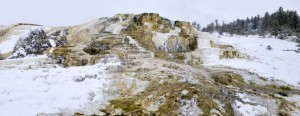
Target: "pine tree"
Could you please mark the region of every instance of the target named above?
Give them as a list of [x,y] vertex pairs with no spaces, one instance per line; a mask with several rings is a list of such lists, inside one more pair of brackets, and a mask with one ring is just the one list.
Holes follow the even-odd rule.
[[252,28],[254,30],[256,30],[258,27],[258,17],[254,16],[256,17],[254,17],[252,23],[253,21]]
[[270,16],[268,12],[266,12],[264,17],[262,21],[261,30],[262,34],[265,35],[266,31],[268,31],[269,28]]
[[221,26],[219,31],[219,35],[223,35],[223,33],[225,30],[225,23],[224,20]]
[[218,20],[215,20],[215,30],[218,31],[219,31],[219,25]]
[[197,22],[195,21],[193,21],[192,26],[195,28],[197,24]]
[[277,35],[278,37],[279,31],[280,26],[278,21],[276,20],[274,20],[272,24],[272,35],[274,35],[276,39]]
[[207,32],[212,33],[213,33],[214,29],[214,23],[212,23],[208,25],[207,28]]
[[285,24],[286,20],[285,13],[282,7],[281,6],[277,12],[277,21],[278,21],[280,26],[283,26]]
[[196,28],[199,32],[201,29],[201,28],[200,24],[197,24]]
[[[292,12],[291,16],[291,20],[290,25],[293,29],[297,29],[298,26],[300,22],[299,21],[300,17],[299,19],[299,16],[298,16],[296,11],[295,11],[293,12]],[[289,19],[290,19],[290,18],[289,17]]]
[[277,37],[278,35],[287,36],[295,35],[300,38],[300,18],[296,11],[284,11],[282,7],[280,7],[275,13],[269,14],[270,13],[266,12],[263,18],[258,15],[250,18],[244,19],[239,19],[235,20],[232,22],[225,24],[220,25],[217,20],[216,20],[210,24],[205,28],[202,29],[205,31],[209,32],[218,31],[221,35],[223,32],[227,32],[231,34],[247,35],[252,34],[257,34],[261,35],[270,34],[274,35]]
[[245,27],[246,35],[249,35],[250,34],[251,26],[251,22],[249,18],[250,17],[247,17]]
[[193,28],[194,28],[198,31],[202,30],[201,29],[200,23],[199,25],[195,20],[192,24]]

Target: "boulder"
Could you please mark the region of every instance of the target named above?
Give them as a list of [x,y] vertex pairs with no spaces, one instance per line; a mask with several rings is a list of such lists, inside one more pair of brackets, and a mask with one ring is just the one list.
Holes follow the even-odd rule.
[[13,51],[13,55],[9,58],[21,58],[31,54],[35,54],[35,55],[39,54],[43,54],[46,49],[50,47],[51,47],[51,45],[48,40],[46,34],[43,29],[39,28],[34,28],[36,29],[30,29],[28,34],[24,36],[20,37],[15,46]]

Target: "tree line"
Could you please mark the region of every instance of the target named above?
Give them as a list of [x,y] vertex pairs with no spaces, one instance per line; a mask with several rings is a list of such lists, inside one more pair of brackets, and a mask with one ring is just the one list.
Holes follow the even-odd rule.
[[281,39],[284,39],[284,37],[293,35],[298,37],[299,39],[300,37],[300,18],[296,11],[289,11],[291,10],[284,11],[282,7],[280,7],[277,11],[271,14],[270,15],[267,11],[263,17],[259,16],[261,15],[253,16],[251,18],[247,17],[246,19],[238,19],[232,22],[228,23],[224,23],[224,20],[221,25],[218,20],[216,20],[208,25],[202,29],[202,31],[211,33],[215,31],[216,31],[220,34],[222,34],[225,32],[230,34],[245,35],[251,35],[258,34],[262,36],[269,34],[273,35]]

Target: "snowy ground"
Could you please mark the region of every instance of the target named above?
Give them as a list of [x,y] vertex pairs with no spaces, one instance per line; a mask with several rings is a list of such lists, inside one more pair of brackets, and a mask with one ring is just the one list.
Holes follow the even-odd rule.
[[[238,51],[242,53],[250,56],[250,58],[240,59],[222,59],[216,58],[217,54],[212,54],[205,56],[210,59],[203,63],[207,66],[213,66],[220,65],[229,66],[234,68],[238,68],[245,69],[258,74],[261,76],[276,79],[283,80],[290,84],[294,85],[299,86],[300,80],[299,76],[300,74],[300,54],[293,51],[299,49],[296,47],[297,43],[271,38],[262,38],[258,36],[247,36],[249,37],[241,36],[232,36],[234,37],[225,36],[209,35],[211,39],[215,41],[215,43],[233,45]],[[272,48],[272,50],[266,49],[269,44]],[[292,51],[285,51],[290,50]]]
[[268,113],[268,109],[266,107],[259,105],[252,105],[247,103],[252,103],[257,104],[257,103],[254,99],[250,100],[247,95],[248,94],[238,93],[237,92],[237,96],[244,102],[246,103],[239,102],[241,101],[235,100],[236,109],[235,107],[235,109],[241,114],[245,116],[251,116],[262,115],[266,115]]
[[103,105],[110,99],[109,90],[112,80],[107,71],[107,67],[110,66],[120,65],[120,62],[115,58],[105,63],[101,62],[95,65],[91,66],[78,67],[62,68],[58,66],[57,68],[34,68],[36,64],[31,64],[31,69],[24,70],[29,64],[18,65],[16,68],[8,69],[0,69],[0,114],[4,116],[31,116],[36,115],[39,113],[48,113],[67,112],[72,113],[77,112],[81,112],[86,114],[99,113],[98,107]]

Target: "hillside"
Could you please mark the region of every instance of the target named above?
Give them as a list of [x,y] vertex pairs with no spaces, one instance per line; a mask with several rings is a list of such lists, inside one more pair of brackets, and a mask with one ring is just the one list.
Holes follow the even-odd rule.
[[217,20],[216,20],[201,30],[207,32],[213,33],[212,32],[216,31],[221,35],[224,33],[228,33],[232,35],[234,34],[239,35],[258,35],[266,37],[267,36],[273,36],[276,38],[295,42],[300,43],[300,18],[297,12],[297,11],[290,10],[286,10],[286,12],[281,6],[276,12],[272,13],[267,12],[263,15],[265,16],[260,16],[260,15],[248,17],[244,19],[238,19],[234,21],[228,23],[222,22],[224,23],[221,23]]
[[77,116],[90,115],[181,115],[185,116],[212,115],[224,116],[257,115],[292,115],[297,116],[300,112],[300,79],[298,79],[300,65],[299,49],[295,43],[272,38],[266,38],[256,35],[246,37],[233,34],[226,34],[220,35],[213,33],[200,32],[187,21],[172,21],[155,13],[144,13],[142,14],[118,14],[112,17],[99,18],[86,23],[67,27],[52,27],[30,24],[17,24],[0,28],[0,49],[3,58],[0,62],[0,114],[7,116],[17,116],[22,115],[29,116],[36,115],[40,116],[51,115],[73,115]]

